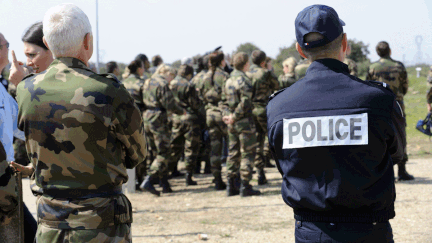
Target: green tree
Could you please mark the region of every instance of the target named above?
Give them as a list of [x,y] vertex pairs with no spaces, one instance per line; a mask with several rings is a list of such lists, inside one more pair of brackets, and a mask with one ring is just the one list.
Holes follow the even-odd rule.
[[261,49],[252,43],[250,42],[246,42],[248,43],[243,43],[238,46],[236,50],[233,54],[240,52],[244,52],[248,54],[250,57],[254,50],[259,50]]
[[176,69],[180,68],[181,64],[181,60],[177,60],[171,64],[172,67]]
[[347,57],[358,63],[368,60],[367,55],[370,53],[368,49],[369,45],[369,44],[365,45],[362,41],[358,41],[354,39],[355,40],[348,40],[348,42],[351,46],[351,54]]

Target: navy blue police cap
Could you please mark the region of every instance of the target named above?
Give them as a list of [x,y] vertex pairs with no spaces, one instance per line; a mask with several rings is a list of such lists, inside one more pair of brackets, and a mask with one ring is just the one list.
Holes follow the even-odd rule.
[[[308,49],[325,45],[331,42],[343,33],[343,27],[345,24],[339,17],[335,10],[329,6],[321,5],[313,5],[307,7],[300,12],[297,16],[295,23],[296,38],[301,48]],[[318,33],[324,36],[324,38],[313,42],[305,43],[304,38],[306,35],[314,32]]]

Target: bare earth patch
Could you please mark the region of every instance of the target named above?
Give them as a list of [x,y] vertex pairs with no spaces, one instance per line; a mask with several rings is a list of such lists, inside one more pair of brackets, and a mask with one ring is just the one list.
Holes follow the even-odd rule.
[[[292,209],[283,202],[280,192],[281,177],[277,169],[266,168],[269,185],[263,186],[257,186],[255,174],[252,184],[255,188],[259,188],[264,195],[244,198],[237,196],[227,198],[224,191],[215,191],[211,182],[212,175],[197,175],[198,186],[189,187],[185,186],[184,178],[177,178],[170,180],[174,193],[170,194],[163,194],[159,198],[146,193],[127,194],[135,210],[132,230],[134,242],[200,242],[199,235],[208,237],[207,242],[294,242],[294,221]],[[396,204],[396,218],[391,220],[395,242],[432,242],[432,156],[411,157],[407,167],[408,171],[417,178],[412,182],[396,182],[397,195]]]

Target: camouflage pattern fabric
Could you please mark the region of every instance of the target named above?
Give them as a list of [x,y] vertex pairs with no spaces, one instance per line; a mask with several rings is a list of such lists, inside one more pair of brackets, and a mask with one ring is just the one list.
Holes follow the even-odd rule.
[[[123,84],[134,100],[136,104],[142,113],[146,110],[144,105],[142,92],[144,83],[144,81],[150,77],[145,74],[142,76],[137,76],[139,75],[135,73],[133,74],[129,74],[129,76],[123,80],[122,84]],[[138,165],[137,166],[135,171],[136,173],[136,177],[139,185],[142,182],[147,173],[147,157],[146,160],[142,163]],[[148,158],[152,156],[149,156],[153,151],[148,150]]]
[[16,211],[18,207],[18,196],[16,192],[16,180],[14,176],[13,177],[13,172],[6,160],[7,157],[6,152],[1,142],[0,145],[0,203],[0,225],[5,224],[9,221]]
[[239,169],[242,181],[249,182],[252,177],[252,171],[256,154],[256,130],[252,112],[253,108],[252,97],[254,89],[251,81],[244,72],[235,69],[231,74],[230,78],[226,82],[224,92],[226,96],[226,102],[229,109],[229,113],[233,115],[234,124],[228,125],[229,149],[229,153],[227,161],[227,177],[232,178],[236,177]]
[[387,58],[381,58],[376,62],[372,63],[369,67],[368,73],[366,79],[367,80],[373,80],[383,82],[388,84],[393,92],[396,94],[396,99],[399,101],[403,101],[403,96],[407,93],[408,89],[408,81],[406,69],[402,63],[394,60],[389,57]]
[[431,66],[427,77],[427,81],[430,86],[431,86],[428,92],[427,93],[426,97],[427,103],[431,104],[432,102],[432,66]]
[[[132,220],[131,206],[129,200],[118,190],[128,179],[126,168],[133,168],[144,160],[146,153],[146,146],[142,119],[140,112],[131,96],[115,77],[108,74],[99,75],[90,70],[83,62],[74,58],[58,58],[53,61],[46,71],[39,74],[26,77],[17,87],[17,98],[19,107],[18,122],[19,129],[25,132],[28,155],[35,170],[33,177],[36,185],[32,185],[33,192],[40,195],[37,200],[38,216],[38,225],[61,230],[60,234],[74,231],[78,234],[86,234],[86,230],[101,229],[109,227],[124,227],[120,224],[130,224]],[[50,235],[45,235],[40,228],[38,232],[38,241],[43,242],[50,241]],[[131,237],[128,235],[109,235],[116,238],[115,242],[120,242]]]
[[300,63],[295,67],[294,73],[295,71],[295,77],[296,77],[298,81],[306,75],[306,72],[311,63],[306,59],[301,60],[303,61],[298,62]]
[[296,82],[296,77],[294,73],[289,73],[281,75],[278,78],[279,85],[279,89],[283,89],[289,87]]
[[142,113],[145,109],[142,93],[144,82],[148,77],[147,76],[139,77],[138,74],[131,74],[125,79],[124,79],[122,83],[127,90],[130,94],[141,111]]
[[430,84],[432,84],[432,66],[430,66],[429,72],[427,78],[427,82]]
[[201,128],[199,120],[199,108],[203,105],[200,99],[194,84],[192,84],[186,79],[178,75],[174,80],[171,81],[169,86],[172,91],[175,98],[179,100],[179,105],[188,112],[184,115],[173,115],[173,123],[170,147],[171,151],[171,162],[176,164],[180,158],[183,151],[184,150],[186,172],[193,173],[197,161],[201,140]]
[[167,169],[171,154],[170,148],[171,128],[168,122],[168,116],[167,111],[170,111],[181,116],[184,112],[183,108],[178,104],[178,100],[174,98],[173,94],[169,87],[169,82],[162,76],[156,73],[152,78],[145,81],[143,89],[143,94],[144,104],[147,108],[143,115],[145,127],[145,132],[148,137],[151,149],[154,151],[155,158],[151,165],[149,175],[157,174],[161,178],[168,173]]
[[[229,74],[224,71],[218,66],[214,71],[210,70],[205,75],[201,86],[199,86],[199,91],[205,105],[206,115],[206,123],[208,128],[210,140],[210,159],[212,174],[216,177],[220,176],[222,168],[221,166],[222,162],[223,148],[223,139],[228,137],[227,127],[222,118],[222,105],[225,101],[225,96],[223,96],[223,88],[225,87],[226,81],[229,77]],[[211,80],[213,75],[213,81]]]
[[272,72],[266,69],[262,68],[255,64],[252,64],[249,71],[245,73],[252,82],[253,88],[252,102],[253,104],[253,111],[252,111],[256,128],[256,140],[257,138],[256,150],[255,167],[259,169],[263,169],[266,161],[264,155],[264,147],[269,148],[268,140],[266,140],[267,128],[267,122],[266,107],[268,103],[268,98],[274,91],[279,89],[279,85],[278,81],[272,74]]
[[350,75],[352,75],[356,77],[358,76],[358,70],[356,62],[354,60],[347,58],[345,58],[343,62],[347,65],[348,65],[349,71],[350,71]]
[[[394,60],[389,57],[386,58],[381,58],[376,62],[372,63],[369,67],[367,75],[366,80],[371,80],[383,82],[389,85],[391,89],[396,95],[396,99],[399,103],[405,116],[405,108],[403,100],[404,95],[408,92],[408,81],[406,69],[402,63]],[[404,157],[400,164],[406,164],[408,160],[407,149],[405,144],[404,151]],[[403,132],[406,134],[406,131]]]

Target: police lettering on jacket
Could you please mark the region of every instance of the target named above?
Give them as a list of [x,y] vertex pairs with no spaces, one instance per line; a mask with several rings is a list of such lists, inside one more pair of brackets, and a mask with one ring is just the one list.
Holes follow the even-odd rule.
[[283,149],[287,149],[309,147],[348,145],[363,145],[368,144],[368,117],[366,112],[362,114],[349,115],[327,116],[302,118],[288,119],[283,119],[283,128],[284,132],[283,137]]

